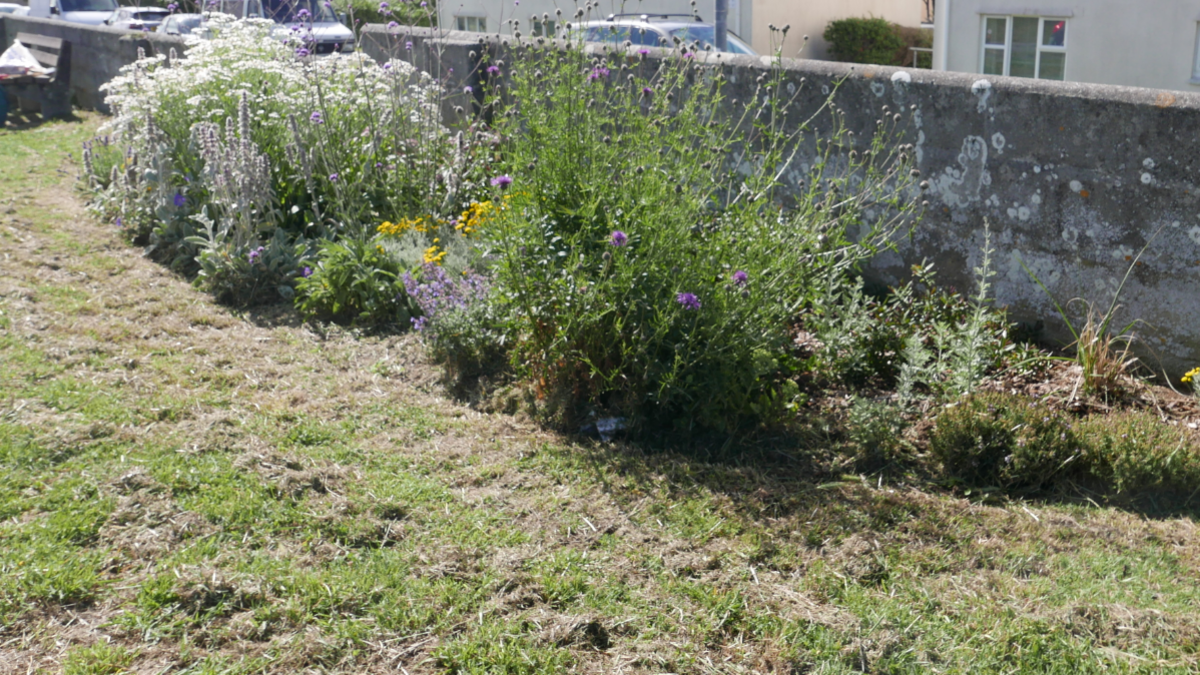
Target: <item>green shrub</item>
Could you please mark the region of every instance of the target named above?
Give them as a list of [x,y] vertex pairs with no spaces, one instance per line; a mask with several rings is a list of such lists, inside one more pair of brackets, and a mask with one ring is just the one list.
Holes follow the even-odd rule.
[[1028,398],[990,393],[973,395],[939,414],[929,440],[929,450],[940,463],[945,475],[975,486],[994,487],[1023,491],[1034,491],[1049,487],[1056,481],[1077,473],[1086,458],[1081,441],[1063,414],[1047,411]]
[[1171,493],[1188,497],[1200,487],[1200,455],[1197,451],[1196,439],[1184,429],[1168,426],[1155,414],[1146,412],[1128,412],[1092,417],[1077,424],[1078,435],[1088,441],[1089,475],[1119,493],[1155,492],[1162,498]]
[[411,312],[401,276],[405,272],[393,256],[389,255],[377,239],[346,238],[340,241],[325,241],[320,244],[314,265],[301,271],[303,276],[297,283],[297,308],[308,316],[365,327],[384,324],[407,325]]
[[830,43],[830,53],[838,61],[869,64],[890,65],[901,65],[905,42],[897,35],[894,25],[882,18],[848,18],[829,22],[823,34],[824,39]]
[[[801,395],[792,378],[803,366],[792,354],[790,327],[799,312],[824,298],[910,218],[909,168],[897,147],[888,145],[886,128],[871,138],[853,139],[833,112],[831,141],[819,144],[807,178],[808,192],[794,210],[782,211],[779,179],[793,139],[770,121],[788,119],[788,100],[778,80],[745,110],[725,99],[720,73],[699,67],[683,45],[674,58],[656,62],[618,55],[596,58],[579,50],[524,50],[508,91],[521,103],[497,114],[511,202],[483,237],[493,258],[497,301],[505,303],[514,362],[543,399],[568,423],[594,412],[626,416],[634,428],[670,434],[706,429],[728,433],[747,424],[776,421]],[[756,161],[737,170],[736,154],[751,150]]]

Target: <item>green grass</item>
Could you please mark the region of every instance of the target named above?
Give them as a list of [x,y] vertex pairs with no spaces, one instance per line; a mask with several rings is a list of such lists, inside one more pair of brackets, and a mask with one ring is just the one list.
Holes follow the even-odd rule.
[[[873,477],[832,478],[779,455],[748,456],[733,462],[575,442],[526,429],[520,420],[474,412],[440,398],[415,342],[318,333],[286,322],[259,326],[208,301],[133,252],[115,246],[96,256],[76,252],[116,243],[108,229],[40,205],[47,190],[70,191],[70,180],[55,171],[97,123],[88,119],[0,133],[0,155],[34,161],[35,174],[0,163],[0,180],[13,180],[21,237],[37,246],[0,238],[3,252],[24,261],[0,282],[0,642],[56,659],[48,672],[113,673],[149,668],[191,673],[361,672],[390,663],[415,672],[472,673],[653,672],[1120,673],[1194,672],[1200,653],[1200,544],[1192,516],[1164,518],[1077,502],[996,501],[985,491],[976,502]],[[1152,445],[1154,466],[1173,466],[1171,451],[1145,439],[1145,421],[1115,418],[1083,424],[1129,434],[1136,441],[1102,448],[1127,481],[1153,482],[1131,469]],[[94,632],[68,632],[64,626],[75,615],[87,616]],[[55,255],[62,269],[51,274],[38,264]],[[60,274],[88,274],[89,284],[73,284]]]

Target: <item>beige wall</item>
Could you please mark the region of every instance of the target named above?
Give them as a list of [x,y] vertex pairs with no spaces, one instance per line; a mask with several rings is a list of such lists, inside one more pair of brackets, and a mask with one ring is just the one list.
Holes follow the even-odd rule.
[[[775,32],[774,41],[767,25],[772,24],[778,27],[790,24],[791,28],[782,44],[782,56],[793,58],[829,59],[827,42],[821,37],[830,21],[846,18],[876,16],[904,26],[918,27],[924,17],[924,5],[922,0],[742,0],[753,3],[752,46],[761,54],[773,54],[780,46],[780,34]],[[809,35],[808,45],[804,44],[803,35]]]
[[1200,92],[1200,84],[1191,83],[1200,23],[1200,0],[1045,0],[938,0],[938,22],[949,11],[945,45],[934,44],[938,52],[945,51],[945,70],[981,73],[982,18],[984,13],[1035,16],[1065,16],[1068,22],[1065,79],[1071,81],[1121,85]]

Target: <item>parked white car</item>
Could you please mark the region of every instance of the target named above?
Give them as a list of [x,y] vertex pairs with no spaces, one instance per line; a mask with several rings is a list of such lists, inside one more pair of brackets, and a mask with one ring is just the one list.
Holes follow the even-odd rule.
[[165,19],[159,28],[158,32],[170,35],[178,35],[203,34],[203,29],[204,18],[202,14],[190,13],[178,13],[171,15]]
[[118,8],[117,0],[30,0],[28,16],[36,18],[58,19],[70,22],[94,25],[103,25],[104,21]]
[[29,7],[24,5],[20,5],[12,3],[0,3],[0,14],[10,14],[16,16],[26,16],[29,12]]
[[230,14],[238,18],[267,18],[280,25],[278,32],[281,38],[293,36],[309,41],[305,48],[310,54],[328,54],[336,51],[353,52],[355,48],[355,37],[353,32],[345,26],[328,4],[322,0],[215,0],[209,0],[206,8],[212,11]]
[[131,30],[156,31],[166,18],[170,16],[170,10],[156,7],[121,7],[113,12],[103,23],[111,27]]

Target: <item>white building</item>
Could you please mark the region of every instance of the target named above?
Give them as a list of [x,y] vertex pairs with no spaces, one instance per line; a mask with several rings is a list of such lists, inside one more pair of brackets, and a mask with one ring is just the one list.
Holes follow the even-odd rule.
[[[761,54],[772,54],[781,47],[784,57],[828,59],[827,45],[821,37],[829,21],[845,18],[875,16],[906,26],[920,26],[925,13],[925,0],[737,0],[729,0],[728,28],[751,45]],[[556,10],[561,8],[563,20],[570,20],[576,10],[585,5],[565,0],[439,0],[436,5],[441,26],[451,29],[493,33],[512,33],[508,21],[518,19],[523,35],[552,33],[554,25],[540,26],[540,17],[547,15],[556,22]],[[693,8],[690,0],[595,0],[588,15],[591,20],[604,19],[610,14],[626,13],[631,14],[690,14]],[[712,23],[715,18],[715,0],[698,0],[695,9],[704,21]],[[791,27],[784,42],[780,33],[771,34],[769,24]],[[539,16],[539,24],[530,24],[532,15]],[[810,36],[809,45],[804,45],[803,35]]]
[[1036,0],[936,0],[934,69],[1167,89],[1200,91],[1200,0],[1049,0],[1043,3]]

